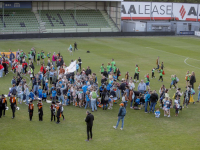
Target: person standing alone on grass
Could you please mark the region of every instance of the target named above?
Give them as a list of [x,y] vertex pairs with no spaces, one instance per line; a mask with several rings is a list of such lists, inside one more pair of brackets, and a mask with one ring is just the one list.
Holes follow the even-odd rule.
[[113,126],[114,129],[118,129],[117,128],[119,124],[120,120],[122,120],[122,125],[120,129],[123,130],[124,122],[124,118],[126,114],[126,109],[124,107],[124,103],[122,103],[121,102],[119,111],[118,116],[118,120],[116,126]]
[[76,41],[74,44],[74,52],[76,48],[77,51],[78,50]]
[[86,115],[87,115],[85,119],[85,121],[87,124],[87,140],[85,141],[89,141],[89,132],[90,134],[90,140],[92,140],[92,129],[94,118],[94,116],[88,111],[86,111]]
[[[136,65],[134,77],[134,82],[139,82],[139,74],[140,70],[137,64]],[[135,80],[136,78],[137,80],[138,81]]]

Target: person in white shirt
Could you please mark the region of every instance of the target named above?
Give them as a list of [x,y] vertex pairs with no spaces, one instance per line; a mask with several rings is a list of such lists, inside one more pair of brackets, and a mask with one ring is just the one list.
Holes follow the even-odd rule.
[[129,88],[133,87],[132,88],[134,91],[135,85],[131,79],[129,83]]

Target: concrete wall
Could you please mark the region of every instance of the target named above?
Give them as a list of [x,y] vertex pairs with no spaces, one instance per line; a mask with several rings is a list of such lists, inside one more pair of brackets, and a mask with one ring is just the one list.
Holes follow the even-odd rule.
[[70,37],[105,37],[128,36],[172,36],[176,34],[173,32],[89,32],[91,33],[87,32],[89,33],[45,33],[27,34],[8,34],[0,35],[0,39],[19,39],[36,38],[56,38],[61,37],[65,38]]

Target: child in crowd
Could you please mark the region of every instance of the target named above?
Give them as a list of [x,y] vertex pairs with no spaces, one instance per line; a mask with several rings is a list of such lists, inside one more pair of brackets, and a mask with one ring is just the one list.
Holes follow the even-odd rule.
[[29,94],[29,98],[33,100],[35,99],[35,96],[33,90],[31,90]]
[[170,102],[168,98],[169,97],[166,97],[163,102],[164,106],[163,108],[164,112],[164,116],[170,117],[170,105],[171,107]]
[[155,113],[155,117],[158,118],[160,117],[160,113],[159,108],[158,108]]
[[150,84],[149,75],[147,75],[149,74],[145,75],[145,79],[146,85],[148,88],[149,90],[150,88]]
[[140,98],[140,104],[141,104],[140,108],[143,109],[144,107],[145,99],[144,98],[144,94],[141,94],[141,92],[139,96]]
[[200,85],[199,83],[198,92],[199,90],[198,97],[198,101],[196,102],[199,102],[200,98]]
[[140,105],[140,97],[139,96],[135,96],[137,97],[135,101],[133,109],[134,108],[136,110],[142,109],[137,107],[139,106],[137,105]]
[[83,100],[83,93],[82,89],[79,89],[78,100],[79,98],[79,107],[81,108]]
[[56,93],[56,88],[53,87],[52,90],[52,101],[56,102],[54,101],[56,101],[56,97],[57,91]]
[[179,102],[179,97],[178,95],[174,101],[175,112],[175,116],[178,116],[180,103]]
[[64,121],[65,119],[63,112],[64,111],[63,104],[60,105],[61,109],[61,113],[63,118]]
[[155,78],[156,78],[154,74],[155,70],[155,68],[153,68],[152,71],[152,79]]
[[68,96],[64,96],[64,99],[66,106],[69,106],[69,101]]
[[38,93],[38,97],[41,98],[42,98],[42,95],[43,91],[41,87],[42,86],[39,86]]
[[113,103],[113,95],[110,95],[110,97],[108,101],[109,105],[108,109],[112,109]]
[[42,102],[43,100],[46,101],[47,97],[47,92],[46,94],[45,90],[43,90],[42,95]]
[[85,108],[86,110],[89,104],[90,109],[91,107],[90,98],[90,94],[88,90],[86,93],[86,103]]

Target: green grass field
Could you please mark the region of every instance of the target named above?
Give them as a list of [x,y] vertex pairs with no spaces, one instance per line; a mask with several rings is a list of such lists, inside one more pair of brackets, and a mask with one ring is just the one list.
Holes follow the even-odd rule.
[[[66,120],[61,122],[59,125],[50,121],[50,104],[44,104],[44,111],[43,122],[38,121],[37,109],[35,106],[33,121],[29,122],[27,107],[25,104],[19,105],[20,110],[16,112],[16,118],[11,120],[11,108],[6,112],[6,116],[0,119],[0,146],[2,150],[6,149],[10,150],[15,149],[25,150],[30,149],[73,149],[77,150],[82,149],[93,149],[97,150],[102,149],[114,149],[125,150],[136,149],[140,150],[147,149],[152,149],[156,150],[165,149],[185,149],[183,150],[193,149],[197,150],[200,149],[200,145],[199,141],[200,137],[199,104],[190,104],[188,108],[184,108],[180,113],[178,117],[175,117],[175,111],[171,108],[171,118],[167,118],[163,116],[163,112],[161,109],[161,118],[155,118],[153,114],[145,114],[144,109],[136,111],[129,108],[131,102],[128,102],[127,113],[125,120],[124,130],[122,131],[118,128],[117,130],[113,129],[113,125],[116,125],[119,105],[115,105],[113,110],[104,111],[101,109],[93,113],[95,118],[93,129],[93,140],[89,142],[85,142],[86,136],[86,125],[84,121],[86,114],[86,110],[82,108],[76,108],[72,106],[68,106],[64,107],[64,113]],[[67,65],[73,59],[82,58],[83,68],[90,66],[93,72],[98,73],[98,80],[100,83],[100,75],[99,71],[102,63],[107,64],[114,57],[117,67],[119,67],[122,74],[121,78],[125,76],[126,71],[129,71],[130,75],[134,76],[135,64],[139,64],[141,72],[140,79],[144,79],[144,75],[147,73],[151,74],[152,67],[156,67],[156,62],[157,56],[160,56],[160,61],[164,62],[165,69],[164,83],[158,82],[158,72],[155,73],[157,79],[151,79],[151,90],[158,90],[163,83],[169,89],[171,74],[176,74],[181,81],[177,84],[185,91],[185,75],[187,70],[191,71],[195,71],[196,75],[195,92],[196,90],[195,100],[197,100],[198,94],[199,77],[200,71],[200,39],[195,37],[129,37],[123,38],[113,37],[107,38],[67,38],[45,39],[13,40],[4,40],[0,41],[0,51],[7,51],[10,49],[15,52],[18,48],[28,52],[34,46],[37,52],[43,50],[51,53],[60,51]],[[7,94],[9,86],[11,88],[11,79],[14,74],[11,72],[5,77],[0,79],[0,94]],[[68,50],[69,44],[73,44],[76,40],[79,50],[74,53],[73,57],[70,57]],[[173,88],[169,93],[171,98],[175,91]],[[38,71],[40,68],[35,65]],[[29,82],[28,75],[26,80]],[[91,53],[85,53],[89,50]]]

